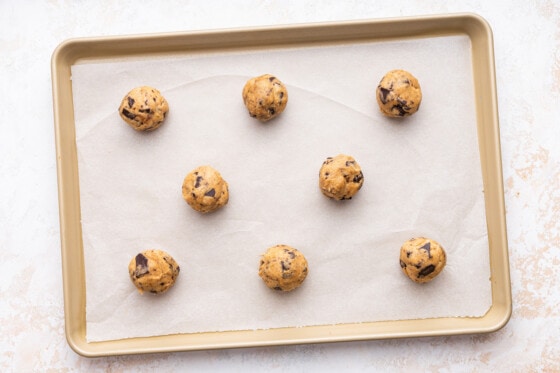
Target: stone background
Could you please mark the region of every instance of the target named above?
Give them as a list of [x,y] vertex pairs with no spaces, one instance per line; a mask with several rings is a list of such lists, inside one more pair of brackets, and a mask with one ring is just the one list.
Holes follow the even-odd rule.
[[[560,3],[555,0],[476,1],[472,0],[439,2],[419,0],[369,1],[295,1],[129,1],[97,1],[32,0],[16,2],[0,1],[0,87],[4,113],[1,119],[0,150],[0,371],[184,371],[188,370],[269,371],[375,371],[499,372],[560,371],[560,145],[560,93]],[[74,353],[65,341],[57,194],[56,169],[50,72],[50,58],[55,47],[65,39],[77,37],[182,31],[281,24],[438,14],[452,12],[474,12],[484,17],[493,28],[494,36],[513,301],[513,313],[510,322],[498,332],[486,335],[377,341],[128,356],[88,359]]]

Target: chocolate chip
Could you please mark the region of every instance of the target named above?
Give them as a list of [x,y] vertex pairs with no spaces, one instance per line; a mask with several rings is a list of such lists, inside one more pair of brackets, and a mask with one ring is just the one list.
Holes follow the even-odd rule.
[[345,164],[347,167],[356,163],[355,161],[346,161]]
[[136,265],[138,266],[147,267],[148,260],[146,256],[145,257],[142,253],[138,253],[135,259],[136,261]]
[[158,292],[154,290],[150,290],[150,293],[155,294],[159,293]]
[[197,188],[200,186],[200,183],[203,178],[201,176],[197,176],[194,187]]
[[284,94],[283,92],[280,92],[279,97],[281,100],[283,98]]
[[130,112],[124,108],[122,110],[122,114],[126,117],[132,120],[136,117],[136,115]]
[[292,251],[288,251],[288,253],[291,259],[294,259],[295,257],[295,253]]
[[409,85],[410,83],[409,79],[405,79],[403,82],[405,83],[403,84]]
[[381,87],[379,89],[380,95],[380,99],[383,104],[386,104],[387,102],[387,97],[390,93],[391,91],[388,89]]
[[213,188],[211,189],[204,194],[205,196],[214,197],[215,195],[215,189]]
[[147,107],[148,103],[148,99],[147,98],[144,102],[144,103]]
[[140,109],[139,112],[146,113],[151,113],[151,109],[149,108],[145,109]]
[[134,106],[135,101],[132,97],[128,96],[127,99],[129,108],[132,108],[133,104]]
[[390,111],[394,111],[394,109],[397,109],[399,117],[400,116],[405,116],[406,114],[406,112],[401,104],[400,103],[396,105],[395,106],[394,104]]
[[363,172],[362,174],[361,170],[359,174],[354,176],[353,181],[355,183],[360,183],[363,179]]
[[429,258],[433,257],[431,255],[431,246],[430,242],[428,242],[419,249],[423,249],[427,251]]
[[402,105],[404,109],[409,109],[409,107],[407,105],[407,101],[403,99],[402,100],[399,96],[399,98],[397,98],[397,101]]
[[136,268],[134,273],[136,278],[139,278],[149,273],[148,260],[148,258],[141,253],[139,253],[135,258]]
[[269,108],[268,111],[270,115],[274,115],[275,113],[275,109],[273,108]]
[[330,163],[333,162],[333,157],[327,157],[327,158],[323,163],[324,165],[325,163],[325,165]]
[[271,76],[270,75],[269,80],[270,82],[274,81],[276,78],[277,77]]
[[417,277],[424,277],[430,274],[435,271],[435,267],[434,265],[430,265],[422,269],[419,273]]
[[406,254],[407,258],[411,258],[410,257],[412,253],[411,251],[407,251]]
[[283,289],[281,287],[277,286],[278,287],[274,287],[273,290],[281,291]]
[[405,261],[400,260],[400,264],[401,268],[406,268],[406,263],[403,262]]
[[290,269],[290,265],[283,261],[281,261],[281,263],[282,271],[286,271]]

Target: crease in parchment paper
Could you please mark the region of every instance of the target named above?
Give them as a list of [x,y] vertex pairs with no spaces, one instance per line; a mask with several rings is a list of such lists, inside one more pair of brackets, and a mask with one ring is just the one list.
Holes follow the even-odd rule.
[[[448,37],[326,47],[216,54],[165,59],[84,63],[72,67],[86,285],[86,336],[89,342],[145,336],[231,330],[244,330],[422,318],[484,315],[491,305],[489,258],[469,43],[468,37]],[[286,243],[302,251],[309,262],[309,274],[304,284],[294,292],[280,293],[267,289],[257,275],[260,256],[268,247]],[[409,118],[393,120],[381,116],[375,100],[375,89],[384,72],[401,67],[413,73],[420,81],[424,97],[419,112]],[[139,295],[128,277],[127,264],[139,251],[155,247],[169,252],[182,268],[176,285],[162,296]],[[413,283],[401,273],[398,260],[401,243],[414,236],[428,236],[442,243],[448,254],[448,266],[433,282],[422,285]],[[123,96],[135,86],[152,85],[160,90],[171,106],[165,123],[153,133],[137,133],[120,119],[117,110]],[[194,211],[182,200],[181,185],[186,173],[200,165],[210,165],[219,170],[229,184],[230,200],[223,209],[204,216]],[[271,122],[261,123],[249,117],[240,97],[243,85],[250,76],[273,73],[288,86],[289,101],[286,110]],[[352,155],[362,167],[365,185],[353,199],[342,203],[325,198],[318,189],[318,171],[325,158],[340,153]]]

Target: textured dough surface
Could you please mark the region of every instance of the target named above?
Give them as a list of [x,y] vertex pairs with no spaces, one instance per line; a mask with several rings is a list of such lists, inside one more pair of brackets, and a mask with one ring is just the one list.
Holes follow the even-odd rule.
[[288,93],[284,84],[274,76],[269,74],[266,74],[261,76],[255,77],[247,81],[242,91],[242,95],[244,103],[249,112],[250,116],[256,118],[261,121],[265,122],[277,116],[285,110],[288,100]]
[[152,250],[144,251],[136,255],[130,262],[128,267],[130,278],[133,283],[141,294],[145,291],[156,294],[165,292],[173,286],[180,272],[180,268],[176,261],[167,253],[161,250]]
[[188,173],[183,182],[182,189],[182,194],[185,201],[195,210],[204,213],[211,212],[227,204],[229,197],[228,185],[219,172],[210,166],[200,166]]
[[442,246],[437,242],[428,238],[420,237],[411,239],[402,245],[400,253],[400,265],[404,273],[412,280],[418,283],[424,283],[432,280],[442,271],[446,264],[446,253]]
[[308,273],[308,264],[306,259],[302,253],[296,249],[286,245],[277,245],[268,249],[262,257],[260,262],[259,271],[259,275],[268,287],[275,290],[288,291],[294,290],[303,283]]
[[140,131],[151,131],[156,129],[161,126],[169,110],[169,105],[159,90],[148,86],[141,86],[133,89],[124,96],[119,108],[119,113],[122,119],[134,129]]
[[359,165],[354,158],[348,155],[340,154],[334,157],[329,157],[324,161],[319,173],[319,186],[323,194],[328,197],[338,200],[343,200],[350,199],[359,191],[363,184],[364,180],[363,174]]
[[387,116],[392,117],[403,117],[411,115],[418,111],[422,98],[421,89],[418,80],[411,74],[404,70],[391,70],[382,79],[378,85],[376,94],[377,102],[382,113]]

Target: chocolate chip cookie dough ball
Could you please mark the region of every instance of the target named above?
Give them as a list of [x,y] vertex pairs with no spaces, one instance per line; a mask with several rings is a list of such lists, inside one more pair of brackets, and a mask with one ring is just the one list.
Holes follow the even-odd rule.
[[404,70],[391,70],[382,79],[378,85],[376,94],[377,102],[382,113],[387,116],[392,117],[403,117],[412,115],[418,110],[422,99],[421,89],[417,79],[411,74]]
[[268,249],[262,257],[260,262],[259,271],[259,275],[268,287],[275,290],[286,291],[291,291],[302,285],[308,273],[308,264],[306,259],[302,253],[296,249],[286,245],[277,245]]
[[164,293],[173,286],[180,272],[180,268],[176,261],[167,253],[161,250],[146,250],[136,255],[130,262],[128,267],[130,278],[133,283],[141,294],[145,291],[156,294]]
[[353,157],[344,154],[340,154],[334,157],[329,157],[324,161],[319,173],[319,186],[323,194],[328,197],[338,200],[345,200],[350,199],[359,191],[363,184],[364,180],[363,174],[359,165]]
[[442,271],[446,264],[446,254],[442,246],[437,242],[431,239],[421,237],[411,239],[402,245],[400,253],[400,265],[404,273],[413,281],[419,283],[429,282],[433,279]]
[[182,187],[182,194],[185,201],[195,210],[204,213],[211,212],[227,204],[229,198],[228,185],[219,172],[210,166],[201,166],[188,173],[183,182]]
[[124,97],[119,108],[119,113],[122,119],[133,128],[138,131],[151,131],[156,129],[161,126],[169,110],[168,103],[162,95],[157,89],[147,86],[142,86],[133,89]]
[[288,95],[287,90],[284,84],[274,76],[269,74],[265,74],[248,80],[243,89],[242,93],[243,101],[249,112],[250,116],[256,118],[261,121],[265,122],[277,116],[285,110],[288,100]]

